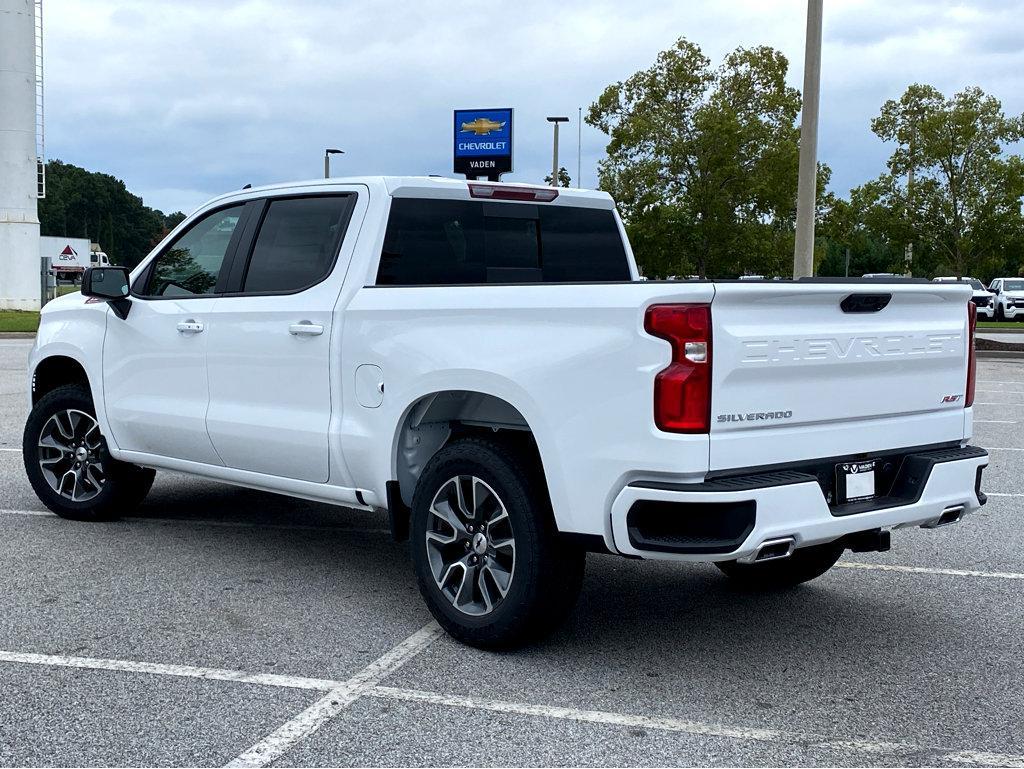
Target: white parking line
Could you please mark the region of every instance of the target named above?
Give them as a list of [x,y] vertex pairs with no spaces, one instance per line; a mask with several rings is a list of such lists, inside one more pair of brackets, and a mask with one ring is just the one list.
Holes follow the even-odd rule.
[[338,685],[337,681],[270,674],[255,674],[234,670],[154,663],[126,661],[108,659],[0,651],[0,662],[35,665],[65,667],[92,670],[101,670],[194,678],[281,687],[327,691]]
[[975,424],[986,423],[1009,424],[1018,424],[1018,421],[1014,420],[986,420],[974,419],[973,422]]
[[1015,390],[993,389],[976,389],[976,393],[997,393],[1001,394],[1005,393],[1014,394],[1024,394],[1024,390]]
[[870,570],[937,575],[1017,580],[1024,579],[1024,573],[979,571],[941,568],[924,567],[869,563],[854,561],[841,561],[835,564],[838,567],[851,569]]
[[1012,447],[986,447],[984,448],[988,451],[1024,451],[1024,448]]
[[1020,498],[1024,497],[1024,493],[1008,493],[990,492],[986,492],[987,497],[1008,498]]
[[433,621],[345,681],[246,672],[235,670],[81,657],[0,651],[0,662],[180,677],[327,692],[325,696],[233,760],[228,766],[267,766],[363,696],[480,710],[522,716],[542,717],[613,726],[640,728],[736,740],[792,744],[799,743],[811,747],[876,755],[899,755],[916,756],[926,752],[935,753],[937,766],[952,763],[993,765],[1024,768],[1024,756],[969,750],[957,750],[894,742],[796,734],[789,730],[737,727],[679,719],[494,700],[384,686],[378,684],[428,647],[442,632]]
[[227,767],[264,767],[277,760],[298,743],[316,731],[325,723],[345,710],[360,697],[364,695],[383,679],[392,674],[421,652],[442,632],[436,623],[432,622],[346,681],[331,689],[328,694],[231,761]]
[[[917,755],[928,749],[918,745],[881,741],[855,740],[796,734],[792,732],[757,728],[742,728],[664,717],[655,717],[503,701],[390,687],[376,686],[366,692],[367,696],[524,716],[544,717],[607,725],[677,732],[696,736],[803,745],[831,749],[843,752],[859,752],[877,755]],[[938,749],[937,766],[949,763],[978,763],[981,756],[985,757],[984,763],[1003,766],[1024,767],[1024,756]]]

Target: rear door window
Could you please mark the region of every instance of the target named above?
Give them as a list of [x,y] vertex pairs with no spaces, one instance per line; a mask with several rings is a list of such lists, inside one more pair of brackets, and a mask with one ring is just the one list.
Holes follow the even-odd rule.
[[356,195],[348,194],[317,197],[307,197],[271,200],[257,234],[243,283],[243,293],[290,293],[310,287],[326,278],[333,268]]
[[377,278],[377,285],[447,285],[491,283],[630,281],[631,277],[625,250],[612,210],[510,203],[399,198],[392,202]]

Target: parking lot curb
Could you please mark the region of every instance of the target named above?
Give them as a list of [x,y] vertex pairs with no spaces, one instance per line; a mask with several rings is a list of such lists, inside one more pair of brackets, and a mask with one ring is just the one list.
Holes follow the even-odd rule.
[[36,336],[36,332],[0,332],[0,339],[34,339]]
[[1020,359],[1024,358],[1024,351],[1004,350],[977,350],[976,354],[979,359]]

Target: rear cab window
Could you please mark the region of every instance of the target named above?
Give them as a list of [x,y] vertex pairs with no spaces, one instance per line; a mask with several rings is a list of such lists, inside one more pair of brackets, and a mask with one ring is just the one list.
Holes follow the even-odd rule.
[[395,198],[392,202],[376,281],[377,285],[450,285],[628,281],[632,279],[628,258],[613,210],[559,205],[437,199]]

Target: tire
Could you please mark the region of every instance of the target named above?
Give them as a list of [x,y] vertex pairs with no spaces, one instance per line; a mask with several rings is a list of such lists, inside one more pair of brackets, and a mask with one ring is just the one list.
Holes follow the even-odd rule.
[[784,590],[819,577],[830,569],[838,561],[845,549],[843,545],[837,542],[797,549],[787,558],[756,563],[746,564],[735,561],[720,562],[715,564],[721,571],[745,589],[764,590]]
[[80,385],[65,385],[45,394],[32,409],[26,424],[23,440],[23,459],[28,478],[36,494],[45,506],[62,518],[84,521],[112,520],[140,505],[153,483],[155,471],[118,461],[109,455],[106,443],[95,420],[95,409],[88,389]]
[[437,622],[458,641],[481,648],[513,648],[538,639],[553,631],[569,614],[581,589],[586,553],[558,538],[543,476],[535,457],[527,450],[487,439],[461,438],[442,449],[428,463],[417,484],[412,505],[411,552],[421,593]]
[[1005,316],[1001,305],[997,305],[995,311],[995,319],[1000,322],[1005,321]]

